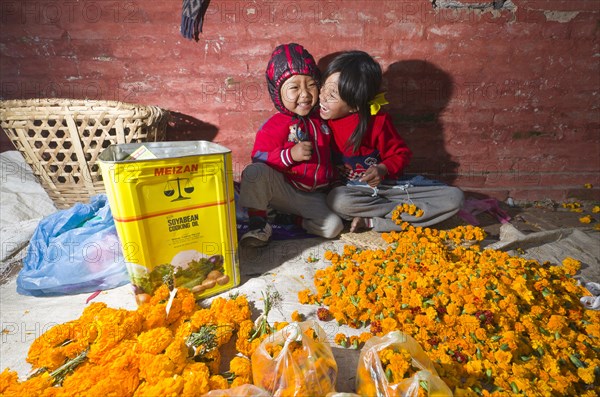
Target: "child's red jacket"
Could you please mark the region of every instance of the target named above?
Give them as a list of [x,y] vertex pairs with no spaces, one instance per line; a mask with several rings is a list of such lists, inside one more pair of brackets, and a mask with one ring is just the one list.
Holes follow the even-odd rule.
[[360,149],[356,152],[346,144],[358,124],[359,118],[357,112],[337,120],[329,120],[328,124],[332,131],[333,138],[332,143],[333,156],[335,164],[340,168],[340,173],[348,182],[357,181],[370,166],[382,163],[386,165],[388,172],[384,179],[389,180],[394,180],[401,176],[405,167],[409,164],[412,154],[392,123],[391,117],[386,113],[380,112],[376,115],[371,117],[367,130],[362,140]]
[[[331,160],[331,150],[330,145],[331,133],[325,122],[315,115],[303,117],[293,116],[277,113],[264,123],[257,133],[251,156],[253,162],[263,162],[285,175],[290,184],[299,190],[311,192],[328,186],[335,176]],[[313,153],[310,160],[295,163],[291,156],[291,149],[298,141],[310,141],[313,145]]]

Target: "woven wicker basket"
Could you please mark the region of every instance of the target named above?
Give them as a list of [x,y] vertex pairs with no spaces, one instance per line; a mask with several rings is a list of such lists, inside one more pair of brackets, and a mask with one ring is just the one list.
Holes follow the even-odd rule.
[[104,192],[104,187],[96,160],[100,152],[111,144],[154,141],[164,140],[169,113],[161,108],[113,101],[61,99],[0,100],[0,125],[31,167],[43,187],[58,208],[67,208],[77,202],[87,202],[91,196]]

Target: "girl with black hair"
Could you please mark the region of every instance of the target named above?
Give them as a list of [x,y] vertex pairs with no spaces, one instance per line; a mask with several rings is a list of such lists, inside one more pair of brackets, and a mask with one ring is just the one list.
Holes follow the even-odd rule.
[[396,207],[405,203],[414,204],[423,211],[419,217],[402,213],[402,219],[416,226],[429,226],[447,219],[458,212],[464,199],[463,193],[460,189],[427,179],[420,175],[412,176],[404,175],[403,171],[411,159],[411,152],[393,125],[390,115],[380,111],[381,106],[388,103],[379,91],[382,80],[381,66],[368,54],[362,51],[349,51],[338,55],[328,66],[322,78],[324,82],[320,92],[320,116],[328,123],[333,135],[332,145],[333,157],[345,185],[336,187],[328,194],[327,203],[334,212],[351,222],[350,232],[366,228],[381,232],[402,229],[390,218]]

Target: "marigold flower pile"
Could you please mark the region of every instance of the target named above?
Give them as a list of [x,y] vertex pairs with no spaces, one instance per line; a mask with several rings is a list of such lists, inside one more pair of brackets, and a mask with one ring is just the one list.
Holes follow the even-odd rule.
[[[561,267],[540,263],[493,250],[482,250],[478,244],[485,237],[482,229],[470,226],[444,230],[415,227],[403,223],[404,231],[385,233],[381,236],[390,244],[387,249],[363,250],[346,245],[342,253],[326,252],[324,258],[332,263],[329,267],[316,271],[314,282],[317,291],[304,290],[299,293],[300,303],[325,305],[337,322],[357,328],[368,326],[373,335],[383,335],[398,329],[415,338],[431,358],[438,373],[456,395],[564,395],[595,396],[600,383],[600,312],[585,310],[578,299],[589,293],[572,278],[581,264],[577,260],[566,259]],[[352,340],[336,337],[337,343],[348,344]],[[476,244],[464,245],[465,240]]]
[[[103,303],[94,303],[86,307],[79,319],[53,327],[32,343],[27,358],[35,373],[23,382],[19,381],[17,373],[6,368],[0,375],[0,394],[4,396],[72,396],[76,395],[97,396],[165,396],[169,395],[186,396],[202,395],[210,390],[231,388],[251,382],[251,366],[249,358],[260,342],[269,334],[255,332],[247,297],[240,295],[227,299],[220,297],[214,299],[209,308],[199,308],[192,293],[185,289],[179,289],[167,314],[166,307],[169,297],[169,288],[162,285],[151,299],[134,311],[109,308]],[[246,355],[236,356],[229,362],[229,371],[220,374],[221,348],[230,340],[236,331],[239,337],[236,343]]]

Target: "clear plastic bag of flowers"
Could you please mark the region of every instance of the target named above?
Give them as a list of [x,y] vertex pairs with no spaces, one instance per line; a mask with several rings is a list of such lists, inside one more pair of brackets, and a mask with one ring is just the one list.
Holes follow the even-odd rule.
[[452,392],[438,375],[430,359],[416,341],[410,336],[398,331],[393,331],[382,337],[372,337],[365,344],[360,352],[356,381],[356,392],[361,395],[366,396],[398,397],[445,396],[453,396]]
[[228,389],[213,390],[203,395],[203,397],[271,397],[271,394],[265,390],[257,386],[250,384],[246,384]]
[[291,396],[324,396],[335,390],[338,368],[324,331],[316,322],[306,322],[292,323],[266,338],[255,351],[251,358],[253,380],[254,384],[265,389],[270,392],[276,397]]

